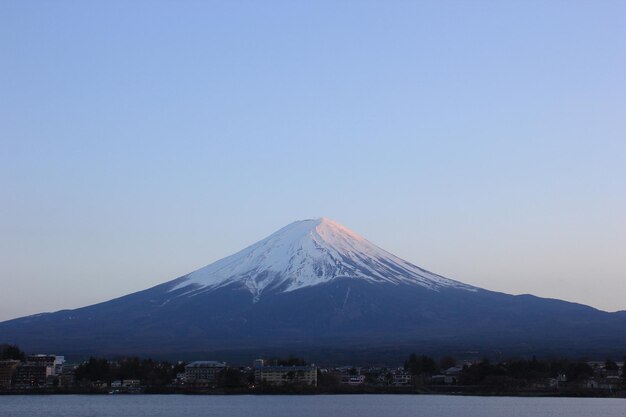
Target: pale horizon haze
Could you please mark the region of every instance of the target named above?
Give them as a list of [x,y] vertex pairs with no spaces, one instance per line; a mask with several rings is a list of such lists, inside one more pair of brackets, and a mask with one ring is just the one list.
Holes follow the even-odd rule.
[[0,321],[37,313],[75,308],[115,298],[171,280],[240,250],[296,220],[325,216],[341,223],[387,251],[435,273],[482,288],[513,294],[531,294],[586,304],[607,311],[626,310],[626,1],[330,1],[308,2],[272,1],[4,1],[0,8]]

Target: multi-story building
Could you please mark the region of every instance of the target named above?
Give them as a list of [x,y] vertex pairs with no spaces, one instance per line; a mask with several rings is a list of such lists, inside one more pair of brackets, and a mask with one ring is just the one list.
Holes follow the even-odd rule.
[[317,386],[317,368],[313,365],[309,366],[262,366],[254,368],[256,383],[275,385],[282,385],[297,384]]
[[31,364],[22,364],[16,367],[13,377],[15,387],[20,388],[38,388],[46,386],[49,368],[43,365]]
[[185,384],[199,387],[208,386],[215,384],[218,374],[226,367],[226,363],[215,361],[195,361],[185,366]]
[[29,355],[26,359],[27,364],[31,365],[46,366],[48,375],[58,375],[62,374],[64,362],[65,364],[64,356],[50,355],[39,354],[35,355]]

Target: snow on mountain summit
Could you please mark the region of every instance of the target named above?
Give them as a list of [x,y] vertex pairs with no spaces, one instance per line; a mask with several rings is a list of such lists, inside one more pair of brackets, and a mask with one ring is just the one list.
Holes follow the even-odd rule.
[[332,220],[323,218],[297,221],[286,226],[264,239],[236,253],[186,275],[172,290],[188,287],[190,293],[204,292],[240,281],[258,299],[265,290],[291,291],[327,282],[337,278],[355,278],[377,283],[406,284],[418,285],[434,290],[444,287],[451,287],[473,291],[477,288],[429,272],[399,258],[374,245],[358,234]]

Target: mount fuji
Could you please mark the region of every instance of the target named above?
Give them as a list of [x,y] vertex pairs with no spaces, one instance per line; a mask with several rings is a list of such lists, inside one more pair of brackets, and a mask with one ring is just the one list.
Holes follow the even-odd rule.
[[329,282],[341,278],[355,279],[374,284],[416,285],[435,290],[449,287],[474,291],[476,288],[445,278],[422,269],[399,258],[377,247],[358,234],[326,217],[314,220],[305,220],[292,223],[266,238],[231,256],[225,258],[185,276],[171,291],[188,287],[187,295],[211,291],[230,284],[238,283],[248,289],[254,297],[254,301],[258,301],[264,292],[288,292]]
[[486,290],[443,277],[403,260],[376,246],[358,234],[328,218],[294,222],[241,251],[181,277],[149,289],[91,306],[24,317],[0,323],[0,342],[14,343],[31,352],[55,351],[70,356],[137,354],[176,358],[215,357],[246,360],[260,355],[301,354],[314,358],[358,361],[391,357],[413,351],[456,354],[461,356],[498,354],[621,355],[626,351],[626,312],[609,313],[578,304],[526,295],[515,296]]

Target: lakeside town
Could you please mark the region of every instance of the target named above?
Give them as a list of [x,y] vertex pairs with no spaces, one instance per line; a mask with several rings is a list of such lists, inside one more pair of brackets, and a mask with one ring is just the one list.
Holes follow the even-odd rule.
[[214,358],[174,363],[134,357],[113,359],[91,357],[86,361],[75,363],[66,361],[64,356],[53,354],[25,354],[17,346],[7,345],[0,348],[0,394],[64,393],[115,394],[154,393],[220,394],[325,393],[427,393],[501,395],[592,396],[626,397],[626,374],[623,361],[599,361],[560,359],[549,360],[527,359],[514,359],[492,363],[488,359],[474,360],[459,360],[448,356],[437,359],[411,354],[401,366],[361,366],[343,365],[321,367],[296,357],[281,359],[258,359],[247,365],[229,364]]

